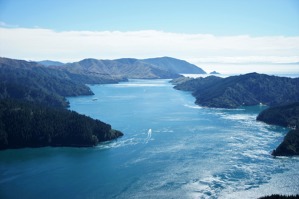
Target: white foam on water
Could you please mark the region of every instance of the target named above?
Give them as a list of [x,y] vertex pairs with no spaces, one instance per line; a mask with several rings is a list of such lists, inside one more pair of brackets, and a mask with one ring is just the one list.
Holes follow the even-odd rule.
[[202,109],[203,107],[195,105],[184,104],[184,106],[189,108],[196,109]]
[[159,130],[155,130],[155,133],[173,133],[174,131],[172,129],[168,128],[162,128]]
[[[230,137],[222,138],[227,141],[228,146],[223,153],[223,158],[227,160],[220,170],[213,172],[210,176],[190,182],[182,188],[187,190],[189,198],[256,198],[275,193],[275,189],[270,189],[272,182],[273,173],[282,172],[286,172],[286,167],[283,162],[278,162],[270,155],[271,149],[267,150],[264,146],[269,146],[269,143],[273,143],[277,138],[282,136],[282,134],[268,129],[269,126],[262,123],[258,124],[255,123],[252,128],[246,127],[248,129],[244,131],[235,130]],[[267,184],[269,188],[268,192],[263,192],[263,194],[255,194],[253,190],[259,189]],[[246,120],[240,122],[243,124],[248,123],[247,118],[253,119],[252,115],[248,117],[242,115],[242,117],[238,116],[229,119],[233,119]],[[289,193],[294,193],[294,185],[292,189]],[[281,195],[289,192],[279,192]],[[233,130],[227,130],[228,133]],[[299,183],[298,180],[292,180]],[[211,163],[211,165],[215,165],[215,163]],[[280,182],[278,186],[282,186]]]
[[226,119],[237,120],[243,120],[250,121],[254,120],[254,122],[256,117],[255,115],[243,114],[236,114],[232,115],[226,115],[225,117]]
[[131,138],[127,139],[123,139],[114,141],[110,141],[98,144],[96,147],[96,148],[101,149],[105,149],[116,148],[123,147],[131,145],[135,145],[139,143],[141,143],[137,140],[139,139],[133,138]]
[[188,148],[188,144],[187,146],[184,142],[180,142],[175,145],[168,145],[166,144],[162,147],[157,147],[148,152],[155,155],[165,153],[163,154],[168,154],[175,153],[180,151],[187,150]]
[[[294,193],[299,194],[299,184],[298,177],[299,179],[299,174],[298,170],[294,175],[294,171],[290,170],[288,171],[284,171],[284,173],[272,174],[269,178],[267,182],[259,185],[250,189],[241,190],[243,189],[236,190],[229,188],[223,191],[219,196],[219,198],[228,198],[232,199],[243,198],[255,199],[263,196],[275,194],[289,195],[296,194]],[[299,163],[295,161],[294,160],[293,167],[295,169],[299,167]]]

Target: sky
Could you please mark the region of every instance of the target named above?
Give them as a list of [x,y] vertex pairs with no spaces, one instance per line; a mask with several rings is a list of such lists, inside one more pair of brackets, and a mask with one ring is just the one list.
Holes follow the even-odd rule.
[[[112,59],[128,57],[135,58],[144,58],[168,56],[186,60],[201,67],[206,70],[216,70],[228,72],[228,64],[233,72],[248,72],[254,70],[267,70],[299,73],[299,64],[293,64],[299,61],[299,0],[147,0],[42,0],[0,0],[0,56],[28,60],[52,60],[66,62],[74,62],[85,58]],[[252,69],[253,65],[258,66]],[[263,69],[259,66],[263,64]]]

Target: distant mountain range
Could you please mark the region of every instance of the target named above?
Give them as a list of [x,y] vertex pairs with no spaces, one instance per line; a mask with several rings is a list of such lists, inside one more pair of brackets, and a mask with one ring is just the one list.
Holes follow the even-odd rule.
[[186,81],[179,80],[181,81],[175,87],[176,89],[183,90],[192,91],[196,99],[196,104],[209,107],[224,108],[234,108],[242,106],[246,106],[262,104],[270,106],[279,105],[299,101],[299,78],[292,78],[272,76],[256,73],[244,74],[246,75],[233,76],[225,78],[213,77],[190,79]]
[[170,78],[170,79],[179,77],[181,73],[198,74],[207,74],[202,69],[196,66],[185,61],[173,58],[167,57],[160,57],[162,58],[141,59],[127,58],[112,60],[85,59],[78,62],[70,63],[64,65],[54,66],[49,66],[52,68],[61,70],[65,70],[75,74],[88,76],[99,77],[103,77],[108,76],[120,78],[136,78],[149,79]]

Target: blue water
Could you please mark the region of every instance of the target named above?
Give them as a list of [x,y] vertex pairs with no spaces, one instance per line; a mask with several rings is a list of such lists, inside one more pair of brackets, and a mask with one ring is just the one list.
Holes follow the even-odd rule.
[[269,154],[282,140],[288,130],[280,127],[270,126],[255,120],[258,113],[266,107],[261,106],[247,107],[233,110],[204,108],[194,105],[195,100],[190,93],[174,90],[167,80],[129,80],[131,81],[112,85],[96,85],[90,86],[95,95],[70,98],[70,109],[111,124],[114,128],[123,131],[125,136],[114,141],[101,144],[93,148],[52,148],[24,149],[0,151],[0,198],[83,198],[87,199],[100,198],[256,198],[264,195],[277,193],[284,194],[299,194],[299,158],[274,158]]

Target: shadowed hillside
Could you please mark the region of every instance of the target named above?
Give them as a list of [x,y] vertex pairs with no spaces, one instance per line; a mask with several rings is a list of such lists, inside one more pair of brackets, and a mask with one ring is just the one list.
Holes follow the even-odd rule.
[[273,195],[261,197],[258,199],[299,199],[299,195],[284,195],[286,196],[282,195],[274,194]]

